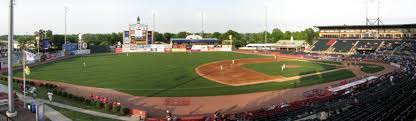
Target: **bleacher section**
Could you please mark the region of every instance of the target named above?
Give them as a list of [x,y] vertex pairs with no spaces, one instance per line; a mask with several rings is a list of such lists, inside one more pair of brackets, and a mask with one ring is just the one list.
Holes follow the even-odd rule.
[[395,120],[413,120],[415,115],[414,113],[416,109],[416,100],[415,91],[416,83],[408,76],[403,76],[396,79],[395,85],[386,80],[377,86],[370,89],[366,91],[359,93],[357,96],[358,103],[352,107],[335,115],[328,120],[338,121],[349,120],[371,121],[378,120],[394,121]]
[[338,52],[345,53],[350,52],[350,51],[354,45],[357,41],[355,40],[338,40],[335,44],[334,46],[333,44],[333,50],[334,48],[333,52]]
[[336,39],[319,39],[321,40],[317,40],[319,41],[315,43],[313,49],[312,47],[312,51],[325,51],[331,46],[336,43]]
[[[312,121],[316,120],[343,121],[372,121],[377,120],[384,121],[394,121],[412,120],[415,118],[416,106],[416,84],[412,78],[412,75],[407,75],[403,73],[396,73],[394,84],[389,80],[387,76],[374,80],[370,83],[356,87],[350,91],[354,94],[346,94],[344,95],[340,94],[314,99],[307,101],[292,103],[290,107],[286,108],[280,108],[275,110],[252,113],[253,115],[248,119],[257,121],[270,120],[276,121],[297,120],[307,120]],[[296,106],[300,103],[302,106]]]
[[402,43],[402,41],[392,40],[385,40],[384,42],[384,46],[383,46],[378,50],[381,51],[392,51],[396,48],[400,46]]
[[416,41],[408,41],[404,42],[400,49],[400,51],[405,52],[412,53],[416,53]]
[[311,52],[326,53],[342,53],[369,51],[376,52],[374,51],[381,52],[393,52],[394,49],[398,50],[401,46],[404,41],[398,40],[367,40],[369,39],[364,40],[354,39],[356,40],[350,39],[319,39],[312,47]]
[[357,51],[358,49],[365,50],[375,50],[379,47],[382,42],[383,41],[375,40],[360,40],[356,47]]

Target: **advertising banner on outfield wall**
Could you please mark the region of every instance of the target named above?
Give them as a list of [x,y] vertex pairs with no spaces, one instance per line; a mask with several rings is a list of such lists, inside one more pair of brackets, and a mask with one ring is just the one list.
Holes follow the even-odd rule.
[[129,35],[129,31],[124,31],[124,39],[123,44],[131,43],[130,42]]

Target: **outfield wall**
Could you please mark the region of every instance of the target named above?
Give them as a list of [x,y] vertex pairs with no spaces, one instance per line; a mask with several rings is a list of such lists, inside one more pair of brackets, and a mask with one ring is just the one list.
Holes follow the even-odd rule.
[[[168,44],[159,44],[143,45],[125,44],[124,43],[121,49],[121,53],[122,52],[196,52],[223,51],[232,51],[232,49],[230,45],[215,46],[213,45],[194,45],[186,47],[180,48],[173,48],[172,45]],[[120,49],[117,49],[116,47],[116,52],[120,52]]]

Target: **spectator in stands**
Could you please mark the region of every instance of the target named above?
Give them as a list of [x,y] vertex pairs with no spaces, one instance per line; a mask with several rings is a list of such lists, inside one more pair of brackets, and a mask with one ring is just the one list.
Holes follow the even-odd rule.
[[49,88],[47,94],[47,95],[50,102],[52,102],[52,98],[53,94],[51,90]]
[[221,113],[218,111],[217,110],[214,114],[214,121],[220,121],[221,119]]
[[289,105],[286,101],[284,102],[280,105],[280,108],[284,108],[289,106]]
[[105,105],[107,103],[108,97],[105,97],[105,99],[104,97],[102,101]]
[[167,113],[166,116],[167,121],[174,121],[172,119],[172,115],[170,111],[168,110],[165,112]]
[[390,77],[390,82],[393,83],[394,76],[392,74]]
[[276,105],[274,104],[272,105],[265,110],[267,111],[274,110],[276,107]]
[[35,100],[36,97],[36,92],[37,94],[36,89],[35,87],[31,87],[33,88],[32,95]]

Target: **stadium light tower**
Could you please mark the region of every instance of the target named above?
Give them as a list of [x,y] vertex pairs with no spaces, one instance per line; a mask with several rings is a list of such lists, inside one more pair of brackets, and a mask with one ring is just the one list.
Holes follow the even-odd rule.
[[64,6],[64,9],[65,13],[64,11],[65,16],[64,14],[65,18],[64,23],[65,21],[64,26],[65,27],[64,34],[65,32],[64,37],[64,44],[67,44],[67,36],[66,38],[67,34],[67,17],[68,7],[66,6]]
[[204,13],[205,12],[201,11],[201,30],[202,28],[201,34],[202,39],[204,35]]
[[10,4],[9,25],[8,46],[8,110],[5,114],[9,117],[14,117],[18,114],[17,113],[15,110],[14,104],[13,85],[12,79],[13,75],[12,64],[12,56],[13,46],[14,32],[13,34],[14,28],[14,14],[13,16],[14,8],[14,0],[10,0]]
[[268,21],[268,4],[266,3],[264,3],[265,13],[265,29],[264,34],[265,38],[264,39],[264,43],[267,44],[267,35]]
[[153,9],[152,14],[153,18],[152,16],[153,21],[152,30],[153,28],[152,33],[152,41],[153,43],[155,39],[154,34],[156,30],[155,23],[155,21],[156,17],[155,19],[156,15],[156,10],[155,12]]

